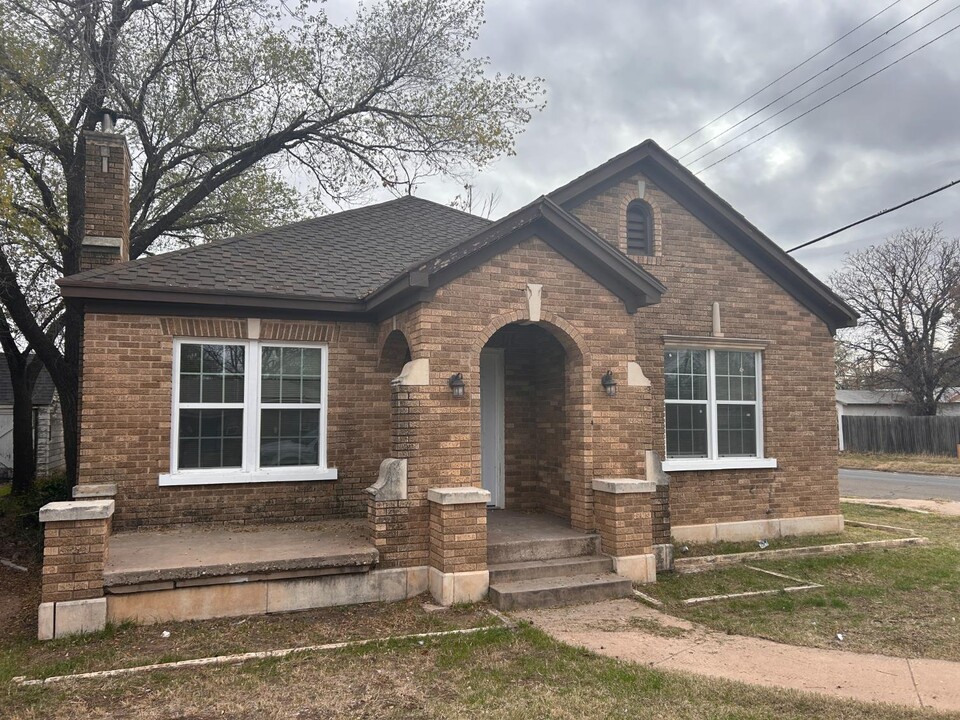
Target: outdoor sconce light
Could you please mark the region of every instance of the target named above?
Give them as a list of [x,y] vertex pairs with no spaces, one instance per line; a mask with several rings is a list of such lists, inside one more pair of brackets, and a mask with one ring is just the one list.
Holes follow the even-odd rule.
[[617,383],[611,370],[609,370],[601,377],[601,384],[608,396],[612,397],[616,396],[617,390]]
[[452,393],[453,397],[458,399],[464,397],[465,388],[465,384],[461,373],[457,373],[449,377],[448,384]]

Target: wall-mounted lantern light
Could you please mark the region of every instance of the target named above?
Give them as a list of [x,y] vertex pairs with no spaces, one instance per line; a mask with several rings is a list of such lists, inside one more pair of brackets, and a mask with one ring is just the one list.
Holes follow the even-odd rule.
[[609,370],[601,377],[601,384],[608,396],[612,397],[616,396],[617,390],[617,383],[611,370]]
[[461,373],[457,373],[449,377],[448,384],[451,390],[453,397],[458,399],[464,397],[465,388],[465,384]]

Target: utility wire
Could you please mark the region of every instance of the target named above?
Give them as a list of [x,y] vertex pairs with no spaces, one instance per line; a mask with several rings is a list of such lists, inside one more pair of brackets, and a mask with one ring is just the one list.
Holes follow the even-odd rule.
[[792,253],[798,250],[802,249],[854,227],[892,212],[936,194],[954,186],[960,184],[960,178],[892,207],[880,211],[811,240],[796,246],[786,251],[788,253]]
[[795,122],[869,80],[877,75],[911,56],[960,28],[960,25],[956,25],[915,49],[886,65],[855,83],[805,111],[799,115],[773,129],[694,173],[697,176],[715,166]]
[[[678,160],[682,160],[702,148],[717,140],[721,137],[824,74],[870,45],[884,37],[940,1],[934,0],[924,7],[907,17],[810,77],[772,100],[763,106],[707,140],[680,156]],[[821,89],[843,77],[851,71],[860,67],[881,54],[895,47],[903,41],[959,8],[955,7],[931,21],[870,57],[829,82],[817,88],[814,92]],[[795,102],[771,116],[764,121],[768,120],[796,104]],[[722,145],[710,151],[712,152],[722,147]]]
[[[947,15],[960,9],[960,4],[923,25],[894,43],[878,52],[811,91],[764,119],[694,159],[687,164],[691,165],[720,150],[738,139],[744,136],[829,86],[891,49],[940,20]],[[869,79],[872,75],[863,80]],[[856,87],[856,84],[849,87]]]
[[711,125],[738,108],[808,63],[846,38],[897,4],[902,0],[895,0],[888,5],[846,33],[790,69],[726,111],[688,135],[668,148],[668,152],[672,150],[698,134]]

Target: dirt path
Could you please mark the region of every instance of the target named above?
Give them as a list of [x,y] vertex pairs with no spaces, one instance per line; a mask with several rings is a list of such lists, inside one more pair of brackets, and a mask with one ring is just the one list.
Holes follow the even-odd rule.
[[516,614],[561,641],[605,655],[654,667],[689,672],[764,686],[789,688],[873,702],[880,702],[960,712],[960,663],[935,660],[918,660],[785,645],[761,639],[717,633],[659,612],[628,599],[574,607],[524,611]]

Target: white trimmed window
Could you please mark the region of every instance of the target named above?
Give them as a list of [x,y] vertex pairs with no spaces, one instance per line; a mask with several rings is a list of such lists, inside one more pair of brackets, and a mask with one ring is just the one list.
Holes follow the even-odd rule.
[[174,343],[173,407],[171,429],[171,472],[160,476],[160,485],[179,485],[336,479],[337,472],[326,466],[327,349],[325,345],[277,342],[176,339]]
[[697,348],[667,348],[664,354],[666,460],[663,468],[669,471],[763,467],[776,467],[776,460],[763,457],[762,417],[761,353],[751,350]]

